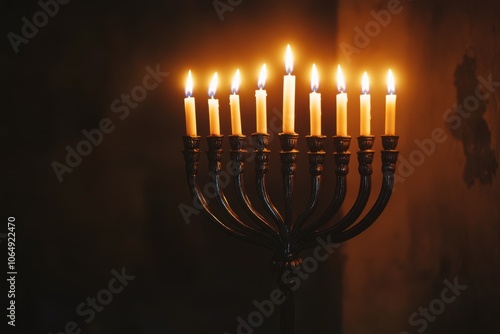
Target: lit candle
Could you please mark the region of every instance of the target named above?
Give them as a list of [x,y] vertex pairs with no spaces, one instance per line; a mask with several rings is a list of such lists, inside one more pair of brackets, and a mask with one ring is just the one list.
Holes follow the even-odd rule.
[[336,97],[336,108],[337,106],[336,115],[336,136],[347,136],[347,95],[345,92],[345,82],[343,74],[341,70],[340,65],[338,65],[337,78],[337,84],[339,93]]
[[283,133],[294,133],[295,103],[295,76],[291,75],[293,68],[293,60],[291,50],[289,45],[287,45],[286,58],[286,69],[287,75],[284,76],[283,106]]
[[315,64],[312,65],[311,84],[311,88],[312,92],[310,94],[310,134],[313,136],[321,136],[321,94],[316,92],[319,87],[319,80],[317,70]]
[[388,93],[386,96],[386,103],[385,126],[385,135],[395,135],[395,120],[396,104],[395,83],[393,75],[391,70],[389,70],[387,80],[387,89]]
[[365,71],[362,78],[362,93],[360,96],[360,136],[369,136],[371,133],[370,124],[371,116],[370,112],[371,106],[371,101],[369,91],[369,82],[368,77]]
[[258,84],[259,89],[255,91],[256,103],[256,132],[259,133],[263,133],[263,134],[267,133],[267,111],[266,100],[267,92],[263,89],[265,85],[266,77],[266,66],[265,63],[262,67],[259,75]]
[[231,121],[232,135],[241,135],[242,133],[241,127],[240,104],[239,96],[237,93],[239,88],[240,82],[240,74],[238,69],[234,77],[231,87],[230,104]]
[[189,69],[188,76],[185,90],[186,98],[184,99],[185,107],[186,131],[186,135],[191,136],[197,136],[196,118],[195,105],[195,99],[191,96],[193,91],[193,82],[191,72]]
[[208,99],[209,111],[209,119],[210,135],[215,136],[220,136],[219,111],[219,106],[218,99],[214,99],[215,91],[216,93],[217,81],[218,77],[216,72],[211,81],[209,88],[208,94],[210,98]]

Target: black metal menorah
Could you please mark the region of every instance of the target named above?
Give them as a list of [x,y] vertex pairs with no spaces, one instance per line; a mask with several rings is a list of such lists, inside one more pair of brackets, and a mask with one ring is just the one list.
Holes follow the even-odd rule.
[[382,135],[382,185],[378,197],[370,210],[360,219],[370,197],[371,189],[372,163],[375,152],[372,148],[376,136],[358,136],[358,168],[360,181],[357,199],[345,215],[333,224],[331,221],[341,208],[347,193],[347,178],[351,153],[349,151],[351,136],[333,136],[336,183],[332,198],[324,212],[315,219],[311,219],[316,208],[320,194],[321,178],[324,171],[325,144],[326,136],[306,136],[309,151],[310,195],[304,211],[294,220],[292,214],[293,185],[296,168],[298,134],[279,133],[281,149],[280,153],[285,202],[284,212],[280,212],[272,202],[266,186],[266,176],[270,167],[269,134],[256,133],[252,135],[255,152],[255,169],[257,193],[267,213],[258,212],[251,202],[245,189],[244,178],[244,171],[247,137],[242,135],[229,135],[230,154],[235,190],[239,202],[246,212],[245,218],[238,215],[232,208],[224,194],[220,178],[222,159],[223,136],[207,136],[208,149],[207,153],[210,179],[216,191],[215,199],[224,214],[220,217],[215,215],[199,186],[198,177],[201,136],[183,136],[184,152],[188,184],[193,198],[200,202],[204,213],[209,219],[231,236],[269,249],[273,254],[272,267],[278,274],[278,284],[286,301],[280,306],[280,334],[294,334],[294,305],[292,289],[296,282],[297,272],[301,270],[300,252],[313,246],[318,237],[329,237],[330,242],[339,243],[348,240],[360,234],[373,224],[384,210],[390,198],[394,183],[394,175],[398,153],[396,149],[399,136]]

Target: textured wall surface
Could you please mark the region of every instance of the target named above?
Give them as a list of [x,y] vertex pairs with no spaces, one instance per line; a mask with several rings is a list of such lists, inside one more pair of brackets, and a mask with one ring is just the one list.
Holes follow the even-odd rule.
[[[378,70],[391,65],[396,76],[397,104],[397,132],[400,136],[400,157],[396,181],[396,191],[381,219],[369,232],[348,243],[346,249],[347,259],[344,276],[344,332],[348,334],[417,332],[436,333],[497,333],[500,329],[500,289],[498,285],[500,270],[500,207],[498,203],[500,192],[497,169],[500,150],[500,3],[491,1],[341,1],[339,8],[339,59],[358,75],[365,68],[380,77]],[[441,291],[455,281],[462,286],[452,302],[453,293]],[[371,112],[373,119],[383,114],[383,102]],[[375,120],[375,128],[382,132],[383,127]]]

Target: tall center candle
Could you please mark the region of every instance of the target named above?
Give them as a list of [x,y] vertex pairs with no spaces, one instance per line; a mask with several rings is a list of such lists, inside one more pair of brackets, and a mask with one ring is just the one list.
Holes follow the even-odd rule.
[[197,136],[196,118],[195,105],[195,100],[192,96],[193,90],[193,82],[191,72],[189,69],[188,75],[185,92],[186,96],[184,100],[185,108],[186,134],[186,135],[191,136]]
[[290,45],[287,45],[286,58],[286,69],[287,75],[284,76],[283,101],[283,133],[294,133],[295,107],[295,76],[291,75],[293,68],[293,60]]
[[266,100],[267,92],[263,89],[265,85],[266,77],[266,65],[264,64],[261,69],[259,76],[258,83],[258,87],[259,89],[255,91],[256,103],[256,132],[263,134],[267,133],[267,111]]
[[215,73],[210,84],[208,94],[210,98],[208,99],[209,113],[209,121],[210,135],[215,136],[220,136],[219,110],[219,103],[218,99],[215,99],[214,96],[216,91],[217,83],[218,78],[217,73]]
[[231,87],[230,104],[231,121],[232,135],[242,135],[241,123],[240,106],[240,101],[239,96],[237,93],[239,88],[240,82],[240,74],[238,69],[234,77]]
[[336,136],[347,136],[347,95],[345,92],[345,82],[343,74],[341,70],[340,65],[338,65],[337,78],[337,84],[339,93],[336,97],[336,108],[337,106],[336,115]]
[[311,84],[311,88],[312,92],[311,92],[309,97],[310,101],[310,134],[313,136],[321,136],[321,94],[316,92],[319,87],[319,80],[317,70],[315,64],[312,65]]

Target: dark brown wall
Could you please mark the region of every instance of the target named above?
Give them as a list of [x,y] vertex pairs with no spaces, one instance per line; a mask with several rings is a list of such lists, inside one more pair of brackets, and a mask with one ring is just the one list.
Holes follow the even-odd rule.
[[[500,3],[492,1],[401,1],[396,14],[392,14],[390,23],[372,31],[369,44],[347,58],[339,46],[339,57],[358,77],[365,68],[383,80],[382,74],[391,65],[396,76],[397,102],[397,132],[400,136],[400,156],[394,196],[378,223],[368,232],[347,244],[346,252],[348,258],[345,273],[344,313],[345,333],[414,333],[425,328],[426,333],[452,333],[494,332],[499,330],[499,306],[500,290],[498,283],[500,268],[500,211],[498,200],[500,193],[497,171],[500,144]],[[370,11],[386,10],[390,1],[341,1],[339,9],[339,41],[355,46],[355,26],[365,30],[366,24],[374,19]],[[440,313],[439,299],[447,281],[455,281],[468,287]],[[488,89],[478,83],[479,76],[497,83],[488,98],[474,98],[479,84],[479,96]],[[383,104],[382,100],[372,113],[376,130],[383,131]],[[440,314],[424,323],[419,307],[430,307]],[[452,106],[470,103],[463,114],[457,114]]]

